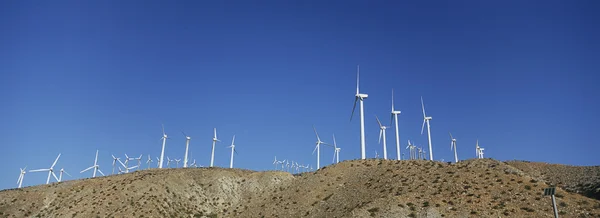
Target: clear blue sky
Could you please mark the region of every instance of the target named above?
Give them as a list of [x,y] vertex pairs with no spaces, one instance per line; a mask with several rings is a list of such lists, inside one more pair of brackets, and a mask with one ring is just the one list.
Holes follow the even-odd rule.
[[[365,102],[367,155],[372,158],[376,150],[381,154],[375,115],[389,123],[391,88],[396,90],[396,107],[401,110],[400,131],[403,154],[407,138],[422,146],[427,146],[426,134],[420,135],[422,117],[419,98],[423,95],[428,115],[433,117],[431,128],[435,160],[451,161],[449,130],[458,139],[459,159],[473,159],[476,138],[486,150],[486,157],[502,160],[516,159],[578,165],[600,165],[598,134],[600,47],[599,1],[464,1],[449,3],[445,1],[412,2],[388,1],[236,1],[99,1],[0,1],[0,133],[2,137],[0,175],[0,189],[16,187],[20,166],[32,169],[49,167],[58,153],[63,153],[55,169],[64,168],[77,178],[92,176],[78,172],[92,165],[95,151],[99,149],[101,170],[111,172],[111,155],[160,155],[161,122],[171,138],[167,144],[166,155],[172,158],[183,158],[185,140],[180,131],[185,130],[192,138],[190,151],[200,164],[209,165],[212,127],[216,127],[223,143],[217,144],[215,165],[228,167],[230,150],[226,148],[235,133],[238,152],[234,166],[256,170],[272,169],[273,156],[315,166],[317,157],[311,155],[316,139],[312,129],[314,124],[325,142],[331,142],[331,135],[335,133],[343,160],[360,158],[358,118],[349,122],[355,91],[356,64],[361,66],[361,90],[370,96]],[[26,173],[25,186],[45,183],[46,173]],[[331,164],[333,149],[323,148],[321,165]],[[388,150],[390,157],[395,158],[394,135],[391,129],[388,133]]]

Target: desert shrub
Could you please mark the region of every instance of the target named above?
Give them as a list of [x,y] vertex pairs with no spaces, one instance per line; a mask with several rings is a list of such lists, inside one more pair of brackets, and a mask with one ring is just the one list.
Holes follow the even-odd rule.
[[531,186],[527,185],[526,185],[523,187],[527,190],[531,190]]
[[429,203],[430,202],[426,201],[423,203],[423,207],[429,207]]
[[560,201],[559,206],[564,207],[568,206],[567,205],[565,202],[561,202]]

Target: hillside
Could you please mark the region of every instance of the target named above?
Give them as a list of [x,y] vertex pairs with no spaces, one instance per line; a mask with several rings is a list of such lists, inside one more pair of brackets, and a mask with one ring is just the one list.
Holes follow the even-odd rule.
[[572,166],[537,162],[517,161],[510,161],[506,163],[521,170],[526,173],[541,180],[545,181],[550,184],[554,184],[570,192],[578,193],[588,197],[600,200],[600,166]]
[[[529,176],[516,168],[504,163],[489,159],[480,159],[463,161],[457,164],[450,164],[420,160],[402,161],[372,159],[347,161],[313,172],[295,176],[284,172],[256,172],[247,170],[212,168],[164,169],[143,170],[133,173],[1,191],[0,196],[0,217],[134,217],[325,217],[552,217],[551,198],[542,196],[542,191],[547,185]],[[557,201],[562,217],[600,217],[600,201],[557,189]]]

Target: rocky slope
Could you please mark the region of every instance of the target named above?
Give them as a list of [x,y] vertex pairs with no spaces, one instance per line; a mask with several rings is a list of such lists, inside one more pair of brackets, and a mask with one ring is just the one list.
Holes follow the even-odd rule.
[[572,166],[537,162],[519,161],[510,161],[506,163],[521,170],[530,175],[539,179],[547,182],[547,183],[556,185],[570,192],[582,194],[582,195],[600,200],[600,166]]
[[[0,191],[0,217],[202,217],[552,217],[551,198],[542,196],[542,190],[548,185],[507,164],[489,159],[463,161],[457,164],[451,164],[419,160],[410,161],[372,160],[347,161],[313,172],[294,176],[288,173],[275,171],[261,172],[233,169],[209,168],[179,169],[151,169],[128,174],[65,182],[18,189]],[[562,217],[600,217],[600,201],[564,191],[560,187],[557,191],[557,202]]]

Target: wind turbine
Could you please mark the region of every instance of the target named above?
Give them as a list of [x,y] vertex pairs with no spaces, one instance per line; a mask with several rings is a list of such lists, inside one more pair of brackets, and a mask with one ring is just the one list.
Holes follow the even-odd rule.
[[163,164],[164,156],[166,141],[168,138],[168,137],[164,130],[164,124],[160,124],[162,125],[162,129],[163,135],[161,138],[163,140],[162,145],[161,155],[160,157],[159,164],[159,168],[163,168]]
[[410,140],[408,140],[408,144],[406,148],[407,149],[409,149],[409,159],[416,159],[415,151],[414,150],[415,146],[411,144]]
[[114,174],[115,169],[115,165],[117,161],[117,159],[120,163],[120,158],[118,158],[113,155],[111,155],[113,158],[113,160],[112,167],[113,165],[112,170],[112,174]]
[[157,162],[157,167],[161,166],[160,165],[160,159],[157,157],[156,156]]
[[275,168],[275,170],[277,170],[277,166],[278,162],[276,158],[276,156],[275,156],[273,164],[274,164]]
[[49,169],[43,169],[31,170],[28,172],[41,172],[48,171],[48,175],[46,184],[49,184],[51,174],[58,182],[58,179],[54,173],[53,170],[53,168],[56,164],[61,155],[60,152],[59,154],[55,160],[54,162]]
[[64,168],[61,168],[59,175],[58,183],[59,182],[63,181],[62,180],[62,176],[63,172],[69,176],[72,177],[69,173],[64,170]]
[[86,172],[87,171],[93,168],[94,169],[92,178],[94,178],[96,175],[96,171],[100,172],[100,175],[101,173],[104,177],[104,175],[99,169],[99,165],[97,163],[98,154],[98,150],[97,150],[95,158],[94,165],[88,168],[81,171],[80,173]]
[[141,165],[142,154],[137,158],[133,158],[138,161],[137,169],[139,170]]
[[386,136],[386,129],[388,128],[387,126],[383,126],[377,116],[376,115],[376,119],[380,127],[379,138],[379,143],[381,143],[382,136],[383,138],[383,156],[386,161],[387,159],[387,153]]
[[378,153],[376,149],[375,152],[375,158],[378,158]]
[[21,169],[20,167],[20,174],[17,182],[18,186],[18,188],[21,188],[22,187],[22,183],[24,178],[25,173],[26,175],[26,171],[27,165],[26,167]]
[[229,146],[227,146],[231,148],[230,168],[233,168],[234,152],[237,154],[237,150],[236,152],[234,141],[235,141],[235,135],[234,135],[232,140],[232,144]]
[[186,148],[185,152],[184,159],[183,167],[186,168],[188,167],[188,153],[189,145],[191,138],[191,137],[186,134],[182,130],[182,134],[185,136],[186,140]]
[[454,136],[451,135],[451,133],[449,133],[451,138],[451,150],[454,150],[455,163],[459,162],[458,161],[457,155],[456,144],[456,139],[452,137]]
[[368,94],[361,94],[359,90],[359,67],[357,64],[357,87],[356,91],[354,104],[350,120],[351,121],[355,110],[356,104],[356,102],[360,100],[360,125],[361,123],[360,130],[361,150],[361,157],[362,159],[366,159],[365,143],[364,120],[364,105],[363,101],[368,98]]
[[313,151],[313,156],[316,150],[317,154],[317,169],[321,168],[320,167],[320,145],[323,144],[328,145],[328,144],[320,140],[320,138],[317,132],[315,127],[313,125],[313,129],[316,135],[317,139],[316,146],[314,150]]
[[479,159],[483,159],[484,158],[483,156],[484,152],[483,152],[485,149],[479,146],[478,141],[477,139],[476,148],[477,155]]
[[395,121],[395,130],[396,140],[397,156],[397,160],[401,160],[400,149],[400,141],[398,125],[398,115],[402,112],[400,111],[396,111],[394,108],[394,92],[392,88],[392,101],[391,116]]
[[424,119],[423,121],[421,134],[423,134],[423,131],[425,123],[427,123],[428,133],[429,152],[430,154],[429,156],[430,160],[433,160],[432,143],[431,144],[430,120],[432,120],[432,117],[427,117],[425,111],[424,107],[423,98],[421,97],[422,108],[423,112]]
[[150,156],[149,154],[148,156],[148,160],[146,162],[148,166],[147,169],[151,168],[150,167],[150,163],[153,162],[153,161]]
[[172,161],[167,155],[167,168],[170,168],[170,164]]
[[478,142],[478,141],[477,139],[476,146],[476,155],[479,160],[480,157],[480,148]]
[[217,137],[217,132],[215,127],[214,130],[214,136],[212,140],[213,140],[212,147],[211,158],[210,167],[213,167],[214,161],[214,156],[215,146],[216,142],[220,142],[220,141]]
[[331,162],[336,161],[336,163],[339,163],[339,153],[341,150],[341,148],[337,147],[336,141],[335,139],[335,135],[333,135],[334,151],[334,160]]
[[180,163],[181,159],[176,159],[174,160],[176,163],[176,168],[178,168],[178,164]]

